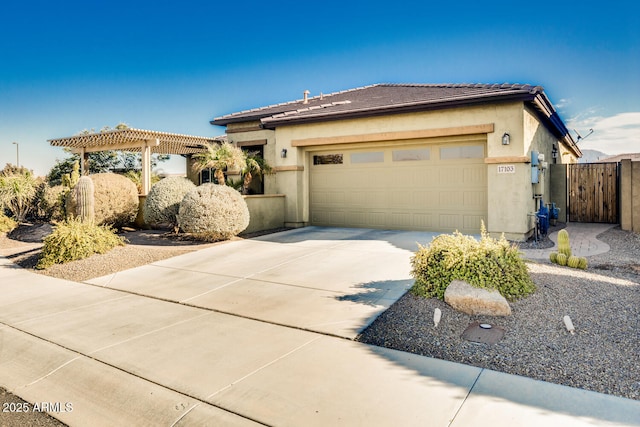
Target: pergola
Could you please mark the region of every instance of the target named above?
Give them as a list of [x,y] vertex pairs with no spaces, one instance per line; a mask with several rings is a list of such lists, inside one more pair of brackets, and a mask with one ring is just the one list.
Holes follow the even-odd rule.
[[47,141],[53,146],[70,148],[71,152],[79,154],[82,158],[81,167],[82,175],[87,169],[86,162],[88,158],[87,153],[113,150],[142,153],[142,194],[147,195],[151,186],[151,154],[166,154],[187,155],[205,151],[205,146],[214,143],[218,143],[224,140],[225,136],[215,137],[204,137],[128,128],[62,138],[52,139]]

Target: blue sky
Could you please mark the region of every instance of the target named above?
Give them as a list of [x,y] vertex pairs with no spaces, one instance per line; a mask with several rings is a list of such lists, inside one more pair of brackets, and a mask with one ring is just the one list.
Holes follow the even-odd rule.
[[[613,154],[640,151],[640,5],[636,2],[623,7],[590,7],[581,2],[440,2],[436,5],[418,2],[328,1],[320,2],[225,2],[221,6],[212,1],[46,1],[42,0],[6,3],[0,16],[0,165],[17,160],[15,141],[19,143],[20,163],[43,175],[64,152],[48,145],[47,139],[75,135],[78,131],[126,122],[131,127],[206,136],[221,135],[224,130],[208,124],[213,117],[241,110],[300,98],[306,88],[312,96],[377,83],[525,83],[542,85],[568,127],[586,134],[591,127],[595,132],[580,146]],[[165,168],[180,168],[182,163],[173,162]]]

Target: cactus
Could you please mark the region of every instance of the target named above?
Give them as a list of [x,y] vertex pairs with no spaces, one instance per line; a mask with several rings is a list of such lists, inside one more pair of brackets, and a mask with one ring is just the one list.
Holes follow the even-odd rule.
[[567,231],[564,229],[558,232],[558,239],[557,237],[558,245],[558,252],[565,255],[568,259],[572,254],[570,246],[569,235]]
[[84,176],[79,178],[75,187],[76,199],[77,202],[76,207],[76,215],[83,222],[93,222],[95,218],[94,197],[94,185],[92,179],[87,176]]
[[563,253],[559,253],[557,256],[557,264],[562,266],[566,266],[568,257],[564,254]]
[[576,256],[569,256],[567,260],[567,266],[571,267],[572,268],[578,268],[579,264],[579,258]]
[[70,177],[70,188],[71,188],[75,187],[78,182],[80,177],[79,166],[79,162],[75,161],[72,167],[72,171]]
[[555,264],[557,264],[557,258],[558,254],[557,252],[554,252],[550,253],[550,261]]
[[588,263],[586,258],[584,257],[580,257],[579,260],[578,264],[578,268],[583,269],[583,270],[587,268]]

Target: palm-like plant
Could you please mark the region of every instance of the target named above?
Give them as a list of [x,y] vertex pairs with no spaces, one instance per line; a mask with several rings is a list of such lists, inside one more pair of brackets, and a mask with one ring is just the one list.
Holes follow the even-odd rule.
[[242,194],[248,194],[250,184],[255,176],[263,177],[263,175],[272,173],[272,168],[258,152],[248,152],[246,155],[246,165],[243,171],[243,177]]
[[214,175],[219,185],[225,185],[224,170],[244,170],[247,166],[245,153],[239,148],[227,142],[221,144],[212,144],[206,146],[207,151],[201,153],[197,153],[193,155],[194,162],[193,169],[197,172],[210,168],[215,170]]

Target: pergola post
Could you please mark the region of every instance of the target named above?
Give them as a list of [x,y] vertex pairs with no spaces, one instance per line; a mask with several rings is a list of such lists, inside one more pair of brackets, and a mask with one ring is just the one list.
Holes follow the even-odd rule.
[[159,139],[155,138],[157,139],[145,141],[145,143],[142,147],[142,169],[141,173],[142,189],[142,195],[146,196],[149,192],[151,187],[151,146],[158,146],[160,143]]
[[80,172],[81,176],[87,175],[89,174],[88,159],[88,154],[85,147],[81,147],[80,158]]

